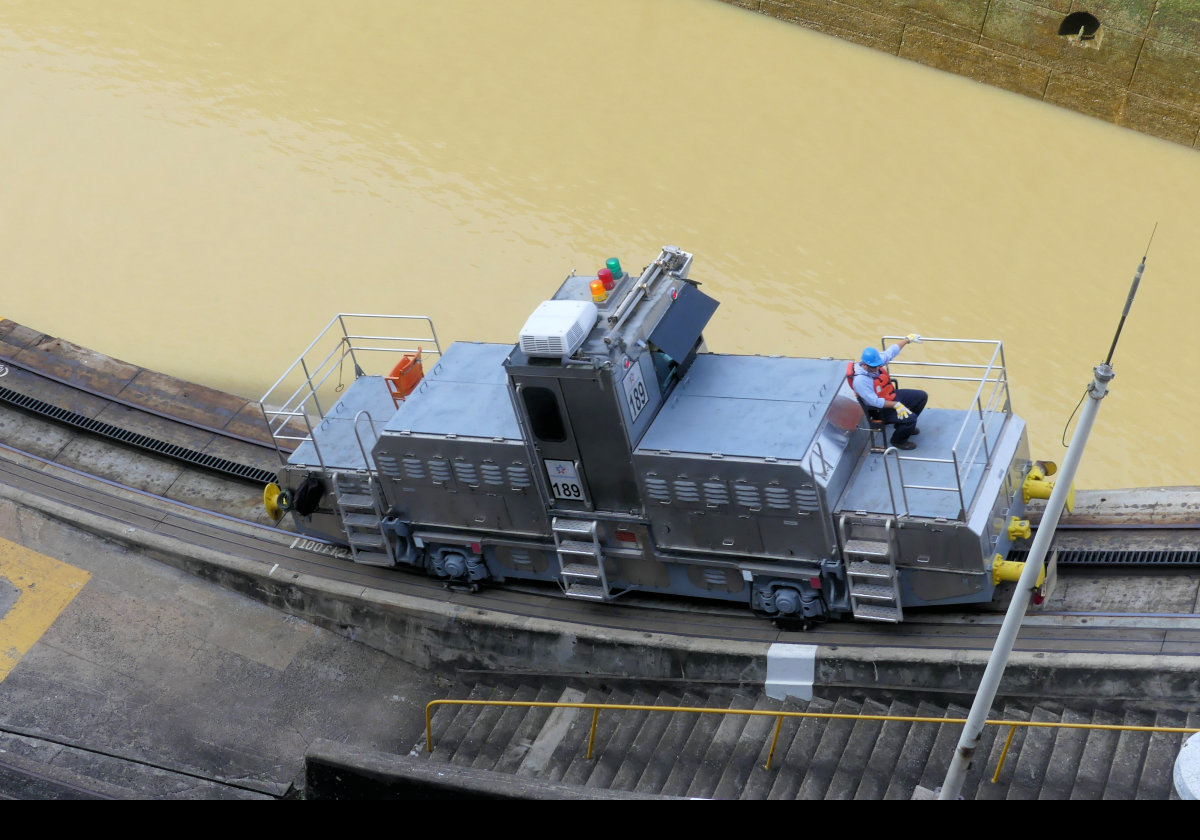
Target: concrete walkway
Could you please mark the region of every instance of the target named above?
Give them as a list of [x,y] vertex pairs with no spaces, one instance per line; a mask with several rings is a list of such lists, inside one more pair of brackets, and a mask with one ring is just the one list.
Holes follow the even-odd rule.
[[[285,796],[302,772],[305,750],[320,739],[366,750],[406,752],[424,733],[424,703],[442,694],[436,679],[377,651],[94,537],[3,502],[0,506],[0,598],[0,646],[10,667],[0,670],[0,798],[86,798],[97,795],[154,798],[252,798]],[[45,598],[39,593],[53,589],[68,594]]]

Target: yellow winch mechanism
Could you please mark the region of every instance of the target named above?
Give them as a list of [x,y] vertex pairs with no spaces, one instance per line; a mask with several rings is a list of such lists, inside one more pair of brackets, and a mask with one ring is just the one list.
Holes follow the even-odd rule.
[[[1018,582],[1025,567],[1025,561],[1013,561],[1004,559],[1002,555],[996,553],[992,563],[992,570],[993,584],[997,585],[1003,581]],[[1034,586],[1035,589],[1040,588],[1045,581],[1046,573],[1044,565]]]
[[[1049,478],[1057,472],[1057,466],[1055,462],[1047,461],[1035,461],[1031,466],[1029,471],[1022,484],[1024,502],[1028,503],[1032,498],[1049,499],[1055,485],[1055,481]],[[1068,513],[1073,511],[1075,492],[1075,488],[1072,483],[1068,491],[1065,507]]]
[[272,482],[265,486],[263,496],[264,507],[269,515],[274,519],[278,519],[291,509],[291,492],[281,489],[278,484]]

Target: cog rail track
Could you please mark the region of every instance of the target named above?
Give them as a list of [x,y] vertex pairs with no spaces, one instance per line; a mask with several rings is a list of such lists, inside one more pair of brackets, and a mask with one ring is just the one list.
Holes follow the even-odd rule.
[[36,370],[0,355],[0,384],[11,369],[18,369],[25,374],[25,392],[0,385],[0,404],[18,409],[41,420],[67,426],[91,435],[181,462],[197,468],[253,483],[261,486],[276,480],[276,472],[198,450],[97,419],[33,396],[29,391],[37,391],[37,380],[45,380],[79,393],[177,424],[251,447],[274,450],[273,444],[201,423],[174,416],[123,400],[90,387]]

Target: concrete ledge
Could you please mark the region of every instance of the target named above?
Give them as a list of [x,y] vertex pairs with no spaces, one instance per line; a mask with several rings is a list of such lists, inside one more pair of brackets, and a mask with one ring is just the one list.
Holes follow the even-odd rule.
[[[762,686],[768,682],[768,644],[607,629],[502,614],[367,588],[288,571],[280,572],[263,563],[190,544],[0,484],[0,521],[18,519],[14,510],[91,533],[370,646],[420,668],[443,671],[529,671],[531,662],[543,673],[580,678],[705,682]],[[1002,696],[1102,701],[1191,700],[1200,695],[1200,657],[1014,653],[999,690]],[[813,690],[853,688],[858,690],[963,696],[973,693],[986,665],[988,651],[862,648],[815,645]]]
[[351,748],[337,742],[318,740],[311,745],[305,756],[305,800],[381,799],[390,800],[446,800],[469,799],[505,800],[549,800],[678,799],[674,797],[595,789],[545,782],[492,771],[474,769],[445,763],[432,763],[424,759]]

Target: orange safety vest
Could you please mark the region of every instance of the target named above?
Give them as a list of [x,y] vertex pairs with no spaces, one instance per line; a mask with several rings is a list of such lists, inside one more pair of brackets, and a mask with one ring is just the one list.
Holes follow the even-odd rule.
[[[873,385],[875,393],[878,397],[888,401],[894,401],[896,393],[895,383],[891,379],[886,367],[882,367],[873,378]],[[853,377],[857,374],[855,362],[850,361],[847,366],[847,380],[853,391]]]

